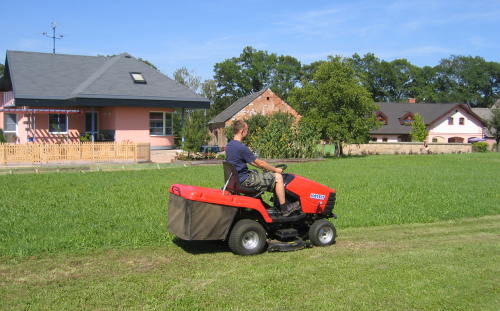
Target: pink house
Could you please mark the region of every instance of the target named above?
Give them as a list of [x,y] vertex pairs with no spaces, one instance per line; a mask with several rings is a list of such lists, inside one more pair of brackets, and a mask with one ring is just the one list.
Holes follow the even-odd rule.
[[381,108],[376,114],[379,120],[385,123],[383,127],[370,133],[372,141],[383,142],[407,142],[411,141],[410,131],[416,113],[422,116],[429,132],[428,142],[463,143],[468,143],[471,138],[484,138],[483,123],[481,118],[465,105],[457,103],[428,104],[411,102],[409,103],[377,103]]
[[197,94],[126,53],[111,57],[55,54],[14,51],[7,51],[4,76],[0,80],[1,105],[0,112],[0,125],[8,140],[12,141],[16,138],[19,143],[36,142],[55,142],[59,141],[76,142],[80,141],[80,136],[86,135],[95,141],[129,141],[150,143],[152,149],[170,149],[174,148],[173,123],[173,115],[176,109],[210,108],[209,100]]

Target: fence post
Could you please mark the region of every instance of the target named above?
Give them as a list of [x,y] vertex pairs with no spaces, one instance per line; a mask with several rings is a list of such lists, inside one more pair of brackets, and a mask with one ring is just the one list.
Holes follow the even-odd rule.
[[7,164],[6,159],[6,155],[5,144],[3,143],[1,144],[0,144],[2,152],[3,152],[3,155],[2,159],[3,157],[2,161],[5,166]]
[[134,148],[135,146],[134,151],[134,162],[137,162],[138,146],[138,143],[134,143]]
[[46,156],[44,152],[43,152],[44,150],[42,145],[44,144],[42,143],[41,142],[38,146],[39,151],[41,160],[41,162],[46,164]]

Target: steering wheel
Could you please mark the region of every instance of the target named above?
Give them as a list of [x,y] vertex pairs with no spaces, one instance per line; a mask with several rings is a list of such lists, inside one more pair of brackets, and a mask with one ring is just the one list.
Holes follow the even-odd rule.
[[277,168],[282,168],[283,171],[285,171],[287,167],[287,165],[285,164],[279,164],[274,166]]

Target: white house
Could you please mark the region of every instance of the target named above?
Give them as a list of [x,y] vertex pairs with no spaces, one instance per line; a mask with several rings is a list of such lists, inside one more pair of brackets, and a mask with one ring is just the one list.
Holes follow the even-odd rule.
[[410,131],[412,131],[411,123],[412,125],[416,113],[423,117],[429,133],[428,142],[468,143],[471,138],[483,138],[484,134],[484,125],[482,119],[466,106],[459,103],[447,103],[437,104],[417,103],[411,102],[409,103],[376,103],[381,106],[377,114],[378,120],[386,122],[383,127],[370,133],[372,141],[383,142],[406,142],[411,141]]

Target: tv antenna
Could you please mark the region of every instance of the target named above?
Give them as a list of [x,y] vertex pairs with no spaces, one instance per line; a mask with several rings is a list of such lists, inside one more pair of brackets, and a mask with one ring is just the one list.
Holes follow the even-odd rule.
[[63,37],[63,35],[61,33],[57,38],[55,32],[56,31],[56,27],[60,25],[60,24],[56,22],[52,22],[50,27],[53,31],[53,35],[51,36],[46,33],[48,32],[43,32],[42,34],[48,37],[53,39],[53,52],[55,55],[55,40],[58,39],[62,39]]

